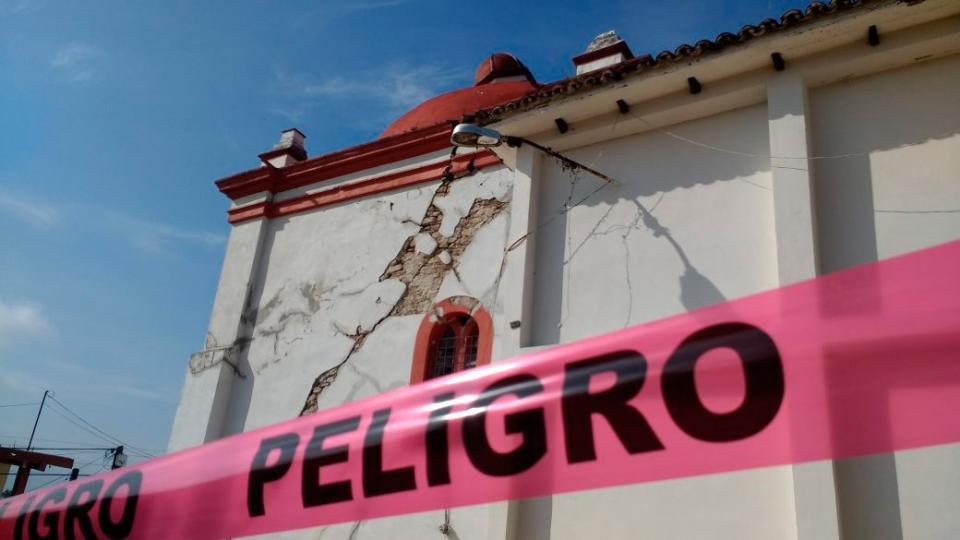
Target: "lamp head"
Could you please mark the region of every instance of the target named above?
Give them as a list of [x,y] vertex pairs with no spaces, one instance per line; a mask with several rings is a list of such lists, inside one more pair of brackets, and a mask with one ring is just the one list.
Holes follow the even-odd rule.
[[504,141],[504,137],[498,132],[492,129],[480,127],[476,125],[468,123],[461,123],[456,126],[451,135],[451,141],[455,146],[462,147],[479,147],[484,148],[500,146]]

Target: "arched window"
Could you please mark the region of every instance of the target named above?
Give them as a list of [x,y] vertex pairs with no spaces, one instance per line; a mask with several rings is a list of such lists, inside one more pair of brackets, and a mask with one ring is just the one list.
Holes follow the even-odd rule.
[[489,363],[492,343],[492,322],[490,317],[477,300],[469,297],[455,297],[436,304],[431,313],[427,314],[421,324],[416,340],[411,376],[411,382],[415,383]]
[[478,326],[473,318],[468,315],[454,315],[444,320],[438,324],[439,330],[431,340],[430,351],[426,371],[426,379],[447,375],[453,372],[471,368],[476,366],[478,339]]

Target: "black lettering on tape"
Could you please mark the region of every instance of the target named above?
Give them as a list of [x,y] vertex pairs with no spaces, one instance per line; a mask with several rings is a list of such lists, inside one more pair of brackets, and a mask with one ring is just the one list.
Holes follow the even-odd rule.
[[428,486],[446,485],[450,483],[449,450],[449,438],[447,417],[452,410],[453,405],[438,406],[443,403],[448,403],[455,398],[455,393],[445,393],[435,397],[433,401],[434,408],[430,413],[426,430],[427,470]]
[[45,514],[43,521],[46,529],[46,533],[41,533],[39,525],[40,520],[40,516],[43,511],[43,507],[51,503],[56,503],[65,500],[66,496],[66,488],[61,487],[50,492],[41,498],[31,512],[29,519],[29,538],[39,540],[56,540],[60,537],[58,533],[60,512],[54,510]]
[[23,536],[23,530],[27,515],[29,514],[32,503],[36,496],[35,495],[29,497],[24,501],[19,510],[15,524],[14,540],[22,540]]
[[[103,480],[99,479],[81,484],[73,493],[64,516],[64,536],[66,540],[76,540],[75,531],[75,526],[79,526],[81,538],[92,539],[97,537],[93,528],[93,524],[90,514],[97,501],[98,496],[104,484]],[[87,496],[85,501],[83,495]]]
[[[744,323],[723,323],[696,332],[685,339],[665,364],[662,379],[662,389],[667,408],[674,421],[685,433],[697,439],[710,442],[727,442],[743,439],[759,433],[774,419],[783,400],[785,388],[781,357],[771,337],[758,328]],[[707,352],[719,348],[730,348],[739,355],[745,379],[745,398],[736,410],[725,413],[715,413],[705,407],[697,391],[694,370],[699,359]]]
[[362,465],[362,480],[364,496],[371,497],[412,490],[416,489],[415,474],[413,465],[389,470],[383,470],[383,434],[390,415],[391,410],[388,408],[374,411],[372,421],[367,431],[364,442]]
[[[647,362],[643,356],[633,351],[620,351],[572,363],[566,366],[562,399],[562,412],[567,458],[570,464],[597,460],[592,419],[594,415],[602,416],[608,423],[627,451],[631,454],[660,450],[664,447],[645,418],[629,401],[638,395],[643,386],[647,370]],[[614,385],[608,389],[591,394],[589,390],[590,379],[602,373],[613,373],[616,377]]]
[[304,508],[353,500],[350,480],[346,480],[325,484],[320,483],[319,472],[322,467],[348,461],[348,447],[343,445],[329,448],[323,448],[324,441],[331,436],[354,431],[358,428],[361,417],[357,416],[348,419],[315,427],[313,435],[306,448],[302,474],[302,500]]
[[463,423],[463,437],[465,449],[470,460],[479,471],[491,476],[507,476],[520,473],[534,466],[546,453],[546,430],[543,408],[530,409],[505,415],[505,425],[507,434],[522,434],[522,443],[512,451],[501,453],[491,447],[485,426],[488,407],[499,398],[511,395],[522,398],[543,392],[543,386],[537,378],[531,375],[523,374],[505,378],[487,387],[470,408],[481,411],[466,418]]
[[[276,481],[283,477],[289,470],[300,440],[298,435],[290,432],[262,440],[253,460],[248,477],[247,501],[248,513],[249,517],[257,517],[265,514],[264,496],[264,488],[267,483]],[[276,450],[280,452],[274,464],[268,466],[267,461],[271,453]]]
[[[99,513],[99,523],[101,531],[109,538],[116,540],[124,539],[129,536],[133,528],[143,475],[140,470],[131,470],[118,478],[107,488],[100,502]],[[115,522],[112,518],[112,505],[117,493],[124,487],[127,487],[120,518]]]

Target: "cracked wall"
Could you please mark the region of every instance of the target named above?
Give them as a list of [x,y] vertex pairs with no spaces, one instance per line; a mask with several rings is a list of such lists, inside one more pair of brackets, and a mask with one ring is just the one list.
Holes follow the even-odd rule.
[[[585,173],[572,175],[551,161],[543,162],[540,211],[551,213],[566,209],[569,213],[547,226],[537,240],[534,300],[536,345],[566,342],[681,313],[728,298],[749,294],[778,286],[777,257],[769,159],[731,156],[695,147],[657,132],[635,135],[567,152],[573,159],[602,164],[602,171],[620,180],[622,185],[602,190],[582,204],[576,204],[601,184]],[[750,477],[702,478],[650,487],[634,486],[552,497],[549,536],[555,540],[591,537],[598,523],[609,523],[610,537],[627,538],[635,530],[657,530],[653,537],[702,537],[722,528],[730,538],[790,537],[794,521],[791,470],[776,468],[749,472]],[[766,106],[759,105],[670,127],[671,131],[696,141],[723,141],[724,146],[761,156],[769,152]],[[763,533],[703,511],[704,522],[696,523],[664,519],[663,501],[682,501],[685,508],[725,509],[717,513],[730,512],[729,493],[745,493],[744,506],[762,517]]]
[[[415,338],[423,315],[437,302],[450,296],[467,295],[480,299],[494,318],[502,311],[496,299],[499,270],[507,240],[513,172],[500,166],[414,188],[272,221],[266,234],[265,254],[249,308],[243,317],[251,324],[249,341],[238,351],[230,353],[246,377],[234,379],[226,423],[228,432],[246,431],[319,410],[334,407],[408,385]],[[449,538],[439,531],[446,518],[441,511],[286,533],[291,538]],[[487,537],[489,509],[481,507],[450,510],[451,526],[465,539]]]
[[251,339],[237,356],[239,369],[250,376],[234,381],[226,425],[229,432],[253,429],[304,413],[335,406],[408,384],[413,345],[421,318],[437,300],[467,292],[449,285],[451,279],[468,281],[494,317],[497,309],[494,295],[483,293],[495,288],[496,270],[479,275],[474,267],[499,265],[506,240],[512,172],[500,166],[409,189],[271,221],[263,249],[266,254],[246,317],[252,324]]
[[[697,147],[658,133],[643,133],[567,152],[570,156],[587,163],[603,162],[602,171],[623,182],[577,204],[601,183],[584,172],[573,175],[552,161],[544,162],[540,209],[548,214],[570,206],[568,215],[545,226],[536,244],[533,345],[546,345],[565,342],[668,316],[778,286],[773,202],[769,159],[761,157],[736,157]],[[693,140],[723,141],[726,146],[762,157],[769,149],[766,106],[759,105],[681,124],[670,129]]]
[[[508,201],[501,199],[509,194],[505,182],[495,183],[496,191],[491,193],[484,192],[485,178],[469,174],[460,178],[445,178],[436,189],[422,218],[416,223],[420,228],[405,240],[397,255],[389,261],[379,279],[380,283],[399,283],[403,287],[398,297],[387,304],[391,308],[369,328],[357,327],[357,332],[348,334],[354,343],[342,361],[324,371],[315,379],[300,414],[315,412],[321,407],[321,399],[338,378],[344,366],[349,366],[357,376],[367,381],[378,394],[386,389],[375,383],[375,376],[350,363],[366,344],[369,337],[385,322],[394,317],[417,316],[396,332],[409,344],[409,338],[415,335],[420,318],[439,300],[438,295],[445,275],[457,275],[462,256],[478,233],[499,216],[508,207]],[[344,403],[357,398],[353,391],[342,398],[332,398],[332,403]],[[394,346],[370,345],[374,351],[397,350]],[[465,212],[457,212],[467,200],[469,204]],[[406,357],[412,358],[412,348],[408,346]],[[493,195],[486,198],[477,198],[481,194]],[[406,385],[393,383],[391,388]]]

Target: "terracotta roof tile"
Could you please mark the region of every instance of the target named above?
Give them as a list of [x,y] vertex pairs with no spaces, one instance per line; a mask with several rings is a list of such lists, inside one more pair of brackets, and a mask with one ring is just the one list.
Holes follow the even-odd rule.
[[[813,2],[805,9],[792,9],[785,12],[777,19],[766,19],[755,25],[746,25],[736,33],[724,32],[712,40],[701,40],[692,45],[683,44],[670,51],[663,51],[655,55],[639,56],[605,68],[544,85],[518,99],[481,111],[477,115],[478,121],[486,123],[503,116],[532,109],[557,98],[604,86],[634,74],[661,67],[665,65],[721,51],[729,47],[745,43],[759,37],[789,29],[829,16],[877,3],[881,0],[831,0],[827,3]],[[915,0],[908,3],[919,3]]]

